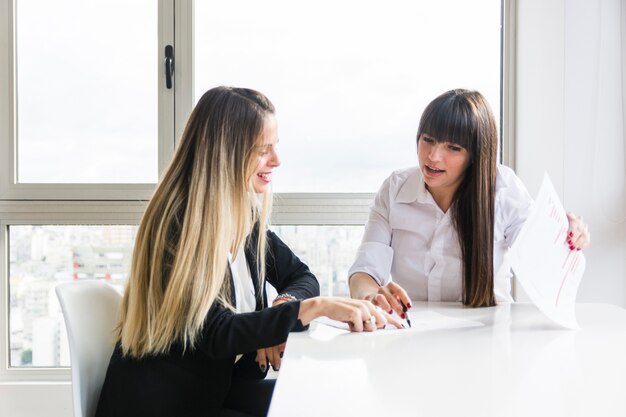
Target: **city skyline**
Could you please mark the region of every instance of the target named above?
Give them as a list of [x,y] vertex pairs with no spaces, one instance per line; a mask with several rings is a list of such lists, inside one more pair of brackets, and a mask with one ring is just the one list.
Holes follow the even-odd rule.
[[[103,279],[122,290],[127,278],[137,225],[13,225],[9,227],[10,349],[10,367],[46,367],[69,366],[69,353],[65,326],[54,288],[57,283],[83,279]],[[321,295],[332,296],[348,296],[347,273],[362,237],[364,226],[318,226],[283,225],[271,227],[310,268],[320,282]],[[270,287],[268,294],[276,293]]]

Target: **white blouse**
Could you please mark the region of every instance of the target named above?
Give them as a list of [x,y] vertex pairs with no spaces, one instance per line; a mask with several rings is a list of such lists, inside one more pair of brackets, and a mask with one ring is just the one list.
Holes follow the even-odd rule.
[[251,275],[244,251],[244,245],[241,245],[234,260],[229,252],[229,261],[234,285],[237,313],[255,312],[256,308],[256,302],[255,291]]
[[[462,301],[462,266],[461,251],[456,231],[452,223],[451,210],[443,213],[427,190],[419,166],[394,172],[384,182],[376,196],[356,259],[349,271],[349,277],[356,272],[368,273],[382,286],[392,280],[404,288],[413,301]],[[497,301],[513,301],[511,296],[510,267],[503,256],[515,240],[533,205],[533,201],[522,182],[509,167],[498,165],[496,181],[494,243],[494,290]]]
[[[233,280],[236,303],[236,312],[239,313],[254,312],[256,309],[256,300],[254,287],[248,263],[245,254],[244,245],[241,245],[234,260],[231,253],[228,254],[228,259],[230,264],[230,268]],[[235,362],[239,361],[243,355],[239,354],[235,357]]]

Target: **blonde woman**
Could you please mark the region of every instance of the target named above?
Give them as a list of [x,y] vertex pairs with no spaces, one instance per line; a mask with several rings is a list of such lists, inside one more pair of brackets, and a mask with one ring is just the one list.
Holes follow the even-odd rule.
[[[273,105],[264,95],[249,89],[219,87],[207,91],[193,110],[175,154],[147,208],[139,227],[128,284],[123,298],[117,345],[110,362],[96,414],[100,417],[133,416],[266,416],[274,382],[265,379],[268,363],[278,370],[288,332],[301,330],[317,317],[325,316],[348,323],[353,331],[374,331],[388,320],[400,326],[367,301],[317,297],[320,287],[311,272],[266,225],[271,197],[269,190],[273,171],[280,163],[276,150],[278,139]],[[266,281],[271,283],[280,293],[270,309],[264,298]]]

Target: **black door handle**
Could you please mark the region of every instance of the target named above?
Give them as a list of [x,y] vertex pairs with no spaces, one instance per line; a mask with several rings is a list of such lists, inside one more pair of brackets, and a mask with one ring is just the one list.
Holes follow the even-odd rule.
[[171,89],[173,84],[174,66],[174,57],[173,48],[170,44],[165,47],[165,61],[164,59],[165,66],[166,88]]

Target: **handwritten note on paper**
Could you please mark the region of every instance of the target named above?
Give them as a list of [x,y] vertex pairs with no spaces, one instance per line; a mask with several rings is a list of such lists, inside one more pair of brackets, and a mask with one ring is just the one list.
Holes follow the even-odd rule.
[[578,288],[585,269],[585,258],[581,251],[571,251],[565,242],[568,228],[568,219],[548,175],[545,175],[536,200],[535,208],[525,223],[508,254],[514,272],[528,295],[541,311],[559,325],[572,329],[578,329],[575,313],[575,301]]

